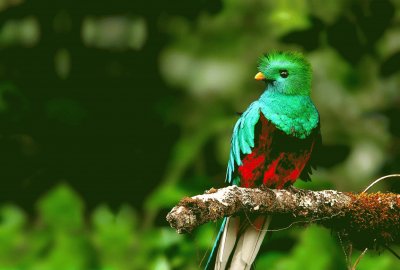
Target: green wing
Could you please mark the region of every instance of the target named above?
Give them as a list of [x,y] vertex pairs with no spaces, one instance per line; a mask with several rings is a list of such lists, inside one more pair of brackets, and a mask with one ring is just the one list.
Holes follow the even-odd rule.
[[250,154],[254,145],[254,139],[255,127],[260,117],[260,107],[261,105],[259,101],[254,101],[248,108],[241,116],[235,124],[231,141],[231,147],[230,154],[226,176],[226,181],[230,184],[238,184],[233,181],[233,176],[236,166],[242,165],[241,154]]

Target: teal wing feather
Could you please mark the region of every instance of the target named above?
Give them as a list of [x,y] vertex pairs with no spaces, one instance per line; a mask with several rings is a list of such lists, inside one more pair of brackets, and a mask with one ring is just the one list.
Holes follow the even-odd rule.
[[252,150],[250,150],[254,147],[255,127],[260,117],[260,111],[261,105],[259,101],[254,101],[248,108],[241,116],[236,123],[234,127],[233,134],[231,140],[231,147],[226,177],[226,181],[230,184],[236,184],[234,180],[234,172],[237,166],[242,165],[241,154],[250,154]]

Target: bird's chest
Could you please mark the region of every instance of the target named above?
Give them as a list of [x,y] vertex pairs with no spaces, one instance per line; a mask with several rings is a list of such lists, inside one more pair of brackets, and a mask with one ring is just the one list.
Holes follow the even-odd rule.
[[299,96],[289,96],[281,95],[277,96],[273,93],[271,94],[267,92],[261,99],[262,106],[260,108],[262,113],[269,121],[273,123],[276,128],[288,135],[303,139],[309,136],[312,130],[318,125],[319,119],[319,115],[314,105],[309,97]]
[[307,139],[303,140],[287,134],[276,128],[275,125],[261,114],[259,123],[256,127],[255,145],[251,153],[243,156],[242,161],[242,165],[238,167],[238,172],[240,179],[241,186],[248,187],[254,187],[264,185],[273,188],[282,188],[286,185],[291,184],[298,178],[306,163],[308,162],[310,155],[311,142]]

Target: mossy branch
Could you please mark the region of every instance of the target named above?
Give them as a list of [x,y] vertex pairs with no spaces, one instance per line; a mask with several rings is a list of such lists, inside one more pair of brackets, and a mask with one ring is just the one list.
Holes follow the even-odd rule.
[[170,212],[167,216],[167,220],[178,233],[185,233],[190,232],[199,225],[222,218],[226,216],[239,215],[267,214],[279,217],[278,220],[284,220],[289,224],[300,222],[317,223],[339,232],[343,238],[347,239],[360,248],[371,247],[375,248],[395,243],[400,243],[400,194],[386,193],[359,193],[359,194],[340,192],[332,190],[315,191],[292,189],[286,190],[241,188],[236,186],[230,186],[225,188],[208,190],[204,194],[182,199]]

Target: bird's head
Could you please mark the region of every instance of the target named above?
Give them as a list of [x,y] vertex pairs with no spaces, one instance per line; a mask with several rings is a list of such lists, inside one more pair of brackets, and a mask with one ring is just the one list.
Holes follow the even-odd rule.
[[268,85],[267,91],[274,91],[289,95],[310,95],[311,87],[311,67],[309,63],[302,54],[293,52],[275,52],[263,55],[260,59],[258,68],[259,70],[255,77],[256,80],[264,80]]

